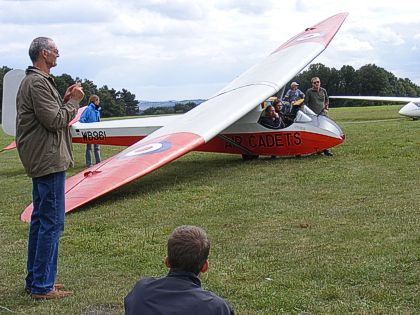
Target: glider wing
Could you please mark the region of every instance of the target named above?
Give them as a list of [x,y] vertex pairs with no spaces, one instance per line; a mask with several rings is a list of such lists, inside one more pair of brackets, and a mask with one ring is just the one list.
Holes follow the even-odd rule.
[[379,101],[400,102],[406,102],[404,103],[411,102],[420,102],[420,98],[418,97],[399,97],[379,96],[329,96],[330,98],[341,99],[365,100],[368,101]]

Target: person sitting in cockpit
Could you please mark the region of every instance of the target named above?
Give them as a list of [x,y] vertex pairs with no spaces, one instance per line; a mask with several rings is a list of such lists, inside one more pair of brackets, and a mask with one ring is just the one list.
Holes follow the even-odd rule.
[[274,108],[276,113],[280,116],[282,116],[284,113],[283,103],[278,99],[274,100],[272,104]]
[[274,107],[270,105],[265,110],[262,116],[259,121],[260,124],[267,128],[273,129],[277,129],[284,128],[285,126],[281,117],[276,111]]
[[272,102],[273,105],[276,113],[278,114],[280,119],[282,123],[280,127],[278,128],[283,128],[288,126],[292,124],[296,116],[296,112],[293,116],[293,114],[289,112],[285,112],[285,108],[284,103],[280,100],[278,99]]

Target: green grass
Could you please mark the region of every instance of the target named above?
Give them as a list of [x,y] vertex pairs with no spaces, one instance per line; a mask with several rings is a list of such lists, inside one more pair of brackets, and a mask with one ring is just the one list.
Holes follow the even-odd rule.
[[[75,291],[74,297],[53,301],[32,301],[23,291],[28,225],[19,221],[19,215],[30,200],[31,184],[20,164],[16,151],[0,153],[0,245],[0,313],[13,314],[123,314],[123,299],[138,279],[144,276],[163,276],[167,272],[162,262],[169,233],[180,224],[196,224],[206,229],[212,242],[209,273],[202,275],[204,287],[226,298],[240,314],[418,314],[420,310],[420,122],[399,117],[397,113],[400,106],[331,109],[330,114],[344,128],[347,138],[345,143],[333,149],[334,157],[280,158],[273,160],[267,158],[246,162],[234,155],[192,153],[139,180],[131,183],[66,216],[66,229],[61,241],[58,281]],[[84,145],[74,145],[76,166],[69,174],[82,170],[84,163]],[[115,154],[120,148],[102,146],[103,157]],[[0,147],[7,145],[12,139],[1,133]]]

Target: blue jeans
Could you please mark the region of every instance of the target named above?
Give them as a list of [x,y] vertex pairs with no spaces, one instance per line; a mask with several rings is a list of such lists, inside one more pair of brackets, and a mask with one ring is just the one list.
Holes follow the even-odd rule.
[[[86,149],[86,167],[89,167],[93,165],[92,162],[92,144],[87,144]],[[96,163],[94,164],[97,164],[101,162],[100,153],[100,145],[98,144],[93,144],[94,148],[94,154]]]
[[31,294],[46,294],[52,290],[56,279],[59,241],[61,235],[64,229],[65,203],[65,181],[66,173],[63,171],[32,179],[33,185],[33,212],[31,217],[28,246],[27,272],[26,281],[26,288],[31,290]]

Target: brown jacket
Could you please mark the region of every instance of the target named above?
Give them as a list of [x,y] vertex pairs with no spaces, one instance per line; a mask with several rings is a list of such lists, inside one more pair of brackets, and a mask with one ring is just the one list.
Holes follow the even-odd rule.
[[65,104],[57,89],[53,78],[33,67],[29,67],[26,71],[26,75],[19,88],[16,101],[17,110],[16,123],[16,144],[19,155],[26,172],[29,177],[39,177],[53,173],[67,170],[73,163],[72,147],[70,130],[68,124],[76,115],[79,107],[78,102],[71,100]]

